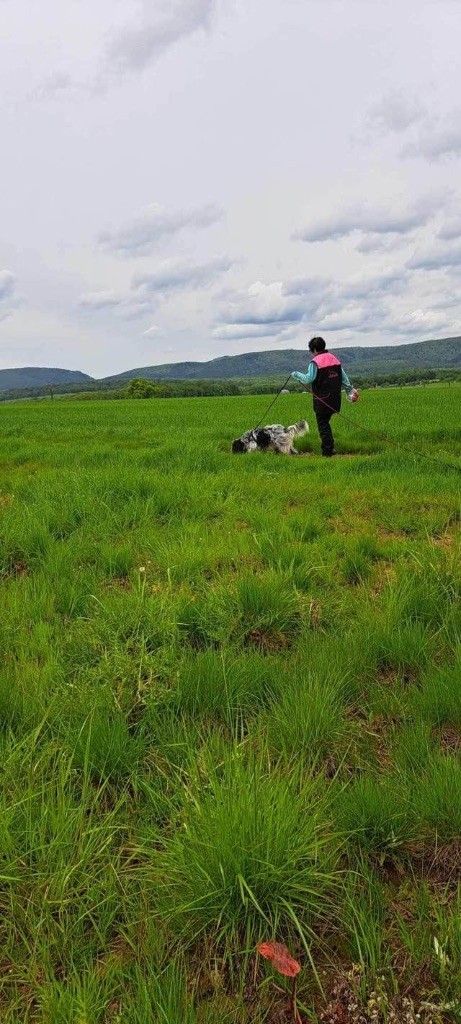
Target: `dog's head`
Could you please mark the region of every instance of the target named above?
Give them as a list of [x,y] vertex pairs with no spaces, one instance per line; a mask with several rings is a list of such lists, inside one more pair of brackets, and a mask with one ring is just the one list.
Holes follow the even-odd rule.
[[238,453],[242,453],[248,450],[246,445],[242,438],[237,438],[232,443],[232,451],[234,454]]

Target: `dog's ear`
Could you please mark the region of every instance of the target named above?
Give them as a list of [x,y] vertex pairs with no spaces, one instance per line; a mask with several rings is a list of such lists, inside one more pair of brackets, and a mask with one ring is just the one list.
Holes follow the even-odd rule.
[[235,439],[232,444],[232,452],[235,453],[242,453],[246,450],[243,442],[241,438],[237,439]]
[[267,430],[262,428],[255,431],[255,435],[257,444],[260,449],[265,449],[270,445],[271,441],[271,437]]

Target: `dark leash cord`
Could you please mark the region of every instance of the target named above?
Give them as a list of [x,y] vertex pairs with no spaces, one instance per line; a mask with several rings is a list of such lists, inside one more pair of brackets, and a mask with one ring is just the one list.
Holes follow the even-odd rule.
[[[338,415],[364,433],[368,434],[376,438],[416,457],[422,458],[436,465],[445,469],[451,469],[459,473],[461,472],[461,467],[450,462],[445,462],[430,456],[420,451],[416,451],[404,442],[399,442],[378,431],[363,426],[341,412],[333,408],[323,399],[313,393],[311,390],[306,391],[330,411]],[[260,426],[269,411],[275,403],[291,378],[291,374],[267,409],[262,418],[254,429],[255,430]]]
[[282,387],[268,407],[260,420],[253,429],[256,431],[266,417],[268,413],[275,403],[281,394],[284,389],[285,389],[291,378],[291,372],[286,381],[282,386]]

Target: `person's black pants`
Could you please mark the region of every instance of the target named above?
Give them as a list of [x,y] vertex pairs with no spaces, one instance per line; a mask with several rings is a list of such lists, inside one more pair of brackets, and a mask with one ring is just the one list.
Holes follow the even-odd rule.
[[334,455],[334,440],[330,424],[331,418],[334,412],[326,409],[324,410],[315,410],[318,429],[321,440],[322,455],[327,457]]

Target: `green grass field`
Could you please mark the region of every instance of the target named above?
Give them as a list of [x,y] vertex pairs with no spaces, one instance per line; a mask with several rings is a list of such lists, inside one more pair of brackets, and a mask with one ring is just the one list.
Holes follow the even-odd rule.
[[[1,951],[0,1020],[6,1024],[281,1024],[289,1021],[288,987],[254,951],[259,940],[279,939],[300,959],[299,1020],[321,1024],[461,1021],[461,703],[459,473],[401,452],[335,418],[338,459],[322,461],[308,395],[281,396],[268,421],[293,422],[307,413],[312,432],[299,443],[307,457],[293,459],[267,454],[231,456],[230,441],[257,422],[270,400],[264,396],[218,399],[20,404],[0,407],[0,689],[1,799],[0,816]],[[443,462],[460,465],[459,388],[366,392],[357,406],[343,405],[347,416]]]

